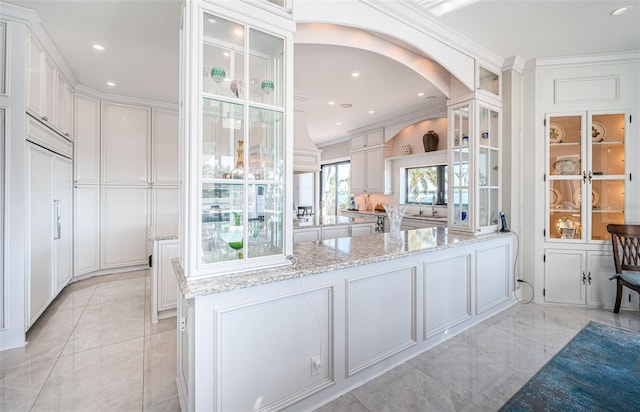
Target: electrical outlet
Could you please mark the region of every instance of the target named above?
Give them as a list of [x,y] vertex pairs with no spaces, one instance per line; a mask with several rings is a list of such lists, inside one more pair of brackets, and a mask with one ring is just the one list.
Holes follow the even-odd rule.
[[315,356],[311,358],[311,376],[315,376],[316,375],[322,370],[324,366],[323,364],[320,356]]

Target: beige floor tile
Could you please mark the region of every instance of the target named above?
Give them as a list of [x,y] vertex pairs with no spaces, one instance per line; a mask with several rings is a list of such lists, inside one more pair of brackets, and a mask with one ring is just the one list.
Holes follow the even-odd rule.
[[165,333],[150,335],[145,340],[144,367],[144,401],[143,405],[144,409],[155,408],[178,397],[176,381],[177,368],[176,363],[176,337],[175,332],[165,332]]

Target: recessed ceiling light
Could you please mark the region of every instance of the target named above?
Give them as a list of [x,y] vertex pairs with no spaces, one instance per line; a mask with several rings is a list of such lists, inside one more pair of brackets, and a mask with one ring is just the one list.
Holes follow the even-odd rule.
[[615,9],[609,13],[611,14],[609,15],[616,16],[626,13],[632,9],[632,6],[628,5],[626,6]]
[[216,20],[212,18],[208,18],[207,21],[211,23],[216,23]]
[[425,100],[429,100],[436,99],[437,97],[432,95],[431,96],[427,96],[425,99]]
[[339,126],[341,125],[341,122],[337,122],[336,125]]
[[369,110],[369,114],[373,114],[376,112],[373,110]]
[[111,87],[115,87],[116,85],[116,83],[112,82],[106,82],[107,85]]
[[328,105],[333,105],[336,103],[334,101],[330,101],[329,100]]
[[424,96],[424,93],[422,92],[420,92],[416,95],[419,97]]
[[348,103],[347,103],[340,104],[340,107],[343,108],[351,108],[352,106],[352,104]]
[[92,45],[93,48],[100,51],[104,51],[105,50],[104,46],[101,45],[96,43]]
[[353,72],[352,75],[352,77],[359,77],[360,73],[358,72]]
[[231,56],[230,55],[230,53],[228,52],[224,52],[223,55],[227,57]]
[[235,30],[234,28],[234,33],[238,36],[242,36],[243,34],[243,30],[240,28],[236,28]]

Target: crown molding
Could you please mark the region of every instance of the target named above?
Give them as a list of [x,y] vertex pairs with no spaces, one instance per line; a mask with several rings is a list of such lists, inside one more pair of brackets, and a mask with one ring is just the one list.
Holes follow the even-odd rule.
[[527,63],[521,56],[515,55],[505,59],[502,71],[507,71],[512,70],[522,74],[524,71]]
[[527,61],[525,67],[525,71],[532,71],[542,69],[552,69],[578,67],[590,66],[608,64],[619,64],[640,63],[640,50],[631,51],[593,54],[589,55],[568,56],[562,57],[538,58]]
[[81,93],[100,100],[111,101],[121,103],[146,106],[159,109],[178,110],[178,104],[172,104],[164,102],[150,100],[126,96],[100,92],[82,85],[78,85],[74,91],[80,93]]

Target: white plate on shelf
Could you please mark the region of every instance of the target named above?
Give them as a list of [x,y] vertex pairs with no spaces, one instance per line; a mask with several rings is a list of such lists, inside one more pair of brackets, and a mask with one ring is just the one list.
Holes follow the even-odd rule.
[[606,131],[605,127],[599,122],[595,121],[593,122],[592,123],[592,142],[601,142],[605,139],[606,135]]
[[[592,205],[591,203],[592,208],[598,208],[600,203],[600,196],[599,194],[596,190],[592,190]],[[576,206],[580,207],[581,203],[581,189],[579,189],[574,192],[573,197],[573,202]]]
[[561,143],[563,140],[565,133],[563,127],[557,124],[552,123],[550,124],[549,133],[549,139],[550,143]]
[[550,188],[550,206],[554,208],[557,208],[560,204],[562,200],[560,192],[556,189],[554,188]]
[[575,175],[580,173],[580,158],[577,156],[562,156],[557,158],[553,164],[553,168],[557,174],[564,175]]

